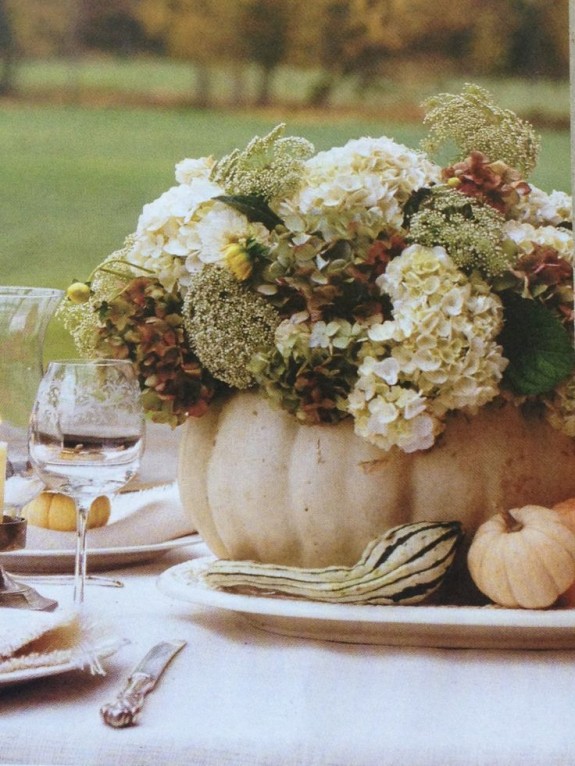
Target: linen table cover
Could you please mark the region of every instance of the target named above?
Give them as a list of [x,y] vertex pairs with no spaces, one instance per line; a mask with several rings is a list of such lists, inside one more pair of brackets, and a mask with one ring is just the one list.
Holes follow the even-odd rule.
[[[0,764],[57,766],[370,766],[574,766],[575,754],[575,651],[516,651],[406,648],[335,643],[279,636],[253,628],[239,615],[170,599],[159,591],[155,582],[162,571],[189,558],[207,554],[204,545],[175,550],[150,564],[113,570],[126,583],[124,588],[87,587],[87,606],[131,642],[106,661],[106,677],[74,672],[12,687],[0,687]],[[138,660],[157,641],[182,637],[188,642],[146,702],[139,726],[115,731],[101,722],[98,707],[112,699]],[[142,480],[174,479],[177,434],[151,428]],[[72,587],[41,585],[42,592],[71,605]]]
[[[102,612],[131,643],[106,661],[107,675],[103,678],[78,672],[0,689],[0,763],[99,766],[119,764],[138,766],[377,766],[558,766],[575,763],[574,651],[527,651],[408,649],[324,642],[273,635],[249,626],[241,616],[171,600],[158,591],[155,577],[169,565],[206,552],[201,545],[173,552],[152,564],[114,572],[126,582],[123,589],[90,587],[86,596],[90,609]],[[99,706],[114,697],[123,679],[153,642],[169,638],[184,638],[188,643],[146,702],[139,726],[122,730],[112,730],[99,720]],[[63,586],[43,586],[46,592],[62,601],[72,593]]]

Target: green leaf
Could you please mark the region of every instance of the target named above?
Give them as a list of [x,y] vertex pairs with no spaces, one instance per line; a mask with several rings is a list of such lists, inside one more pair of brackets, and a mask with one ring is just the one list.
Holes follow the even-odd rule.
[[243,214],[252,222],[260,222],[271,231],[277,226],[283,224],[282,219],[274,213],[265,200],[260,197],[253,195],[218,195],[214,199],[223,202]]
[[503,383],[520,395],[537,395],[550,391],[575,369],[575,353],[569,333],[556,316],[541,303],[531,299],[525,299],[512,292],[501,294],[504,305],[505,326],[498,340],[503,346],[505,356],[510,362],[504,374]]

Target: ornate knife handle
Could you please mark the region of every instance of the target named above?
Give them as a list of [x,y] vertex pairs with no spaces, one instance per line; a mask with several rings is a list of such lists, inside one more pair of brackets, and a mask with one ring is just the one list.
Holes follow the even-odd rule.
[[186,644],[186,640],[173,640],[171,641],[163,641],[153,646],[132,672],[123,688],[118,695],[116,701],[105,705],[100,708],[101,716],[106,724],[116,728],[126,727],[135,724],[143,707],[145,695],[154,689],[158,681],[172,659]]
[[115,728],[122,728],[135,724],[144,704],[146,694],[154,688],[155,682],[149,675],[139,672],[134,672],[128,680],[126,687],[119,693],[116,700],[101,707],[100,712],[105,723]]

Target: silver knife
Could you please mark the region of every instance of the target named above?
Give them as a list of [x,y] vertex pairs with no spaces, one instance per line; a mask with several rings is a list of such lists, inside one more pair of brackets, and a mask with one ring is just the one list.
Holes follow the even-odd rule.
[[173,640],[175,641],[162,642],[154,646],[134,669],[128,679],[125,686],[118,695],[116,701],[101,706],[100,713],[105,723],[115,728],[122,728],[135,724],[143,707],[145,696],[154,689],[159,679],[172,659],[187,643],[183,640]]

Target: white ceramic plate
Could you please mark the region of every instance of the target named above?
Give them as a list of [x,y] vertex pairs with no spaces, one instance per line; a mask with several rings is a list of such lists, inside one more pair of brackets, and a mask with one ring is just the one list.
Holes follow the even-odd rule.
[[[83,666],[81,661],[77,658],[70,661],[54,665],[41,667],[18,670],[6,673],[0,673],[0,688],[29,682],[34,680],[61,674],[76,670],[81,670],[84,672],[90,672],[88,668]],[[97,646],[92,649],[93,655],[100,661],[114,654],[125,643],[122,641],[116,641],[111,644],[108,642],[99,647]]]
[[[88,571],[94,571],[108,569],[138,563],[144,563],[160,557],[169,551],[181,547],[202,542],[198,534],[192,534],[155,544],[88,549]],[[4,565],[9,572],[32,572],[36,573],[73,572],[74,568],[74,550],[57,550],[23,549],[9,552],[0,553],[0,565]]]
[[425,606],[383,606],[331,604],[282,597],[235,594],[209,588],[198,579],[198,573],[214,558],[204,557],[171,567],[158,578],[158,587],[165,594],[190,603],[214,607],[239,613],[251,624],[271,633],[330,641],[405,646],[457,648],[538,649],[575,649],[575,609],[561,609],[540,611],[507,609],[495,607]]

